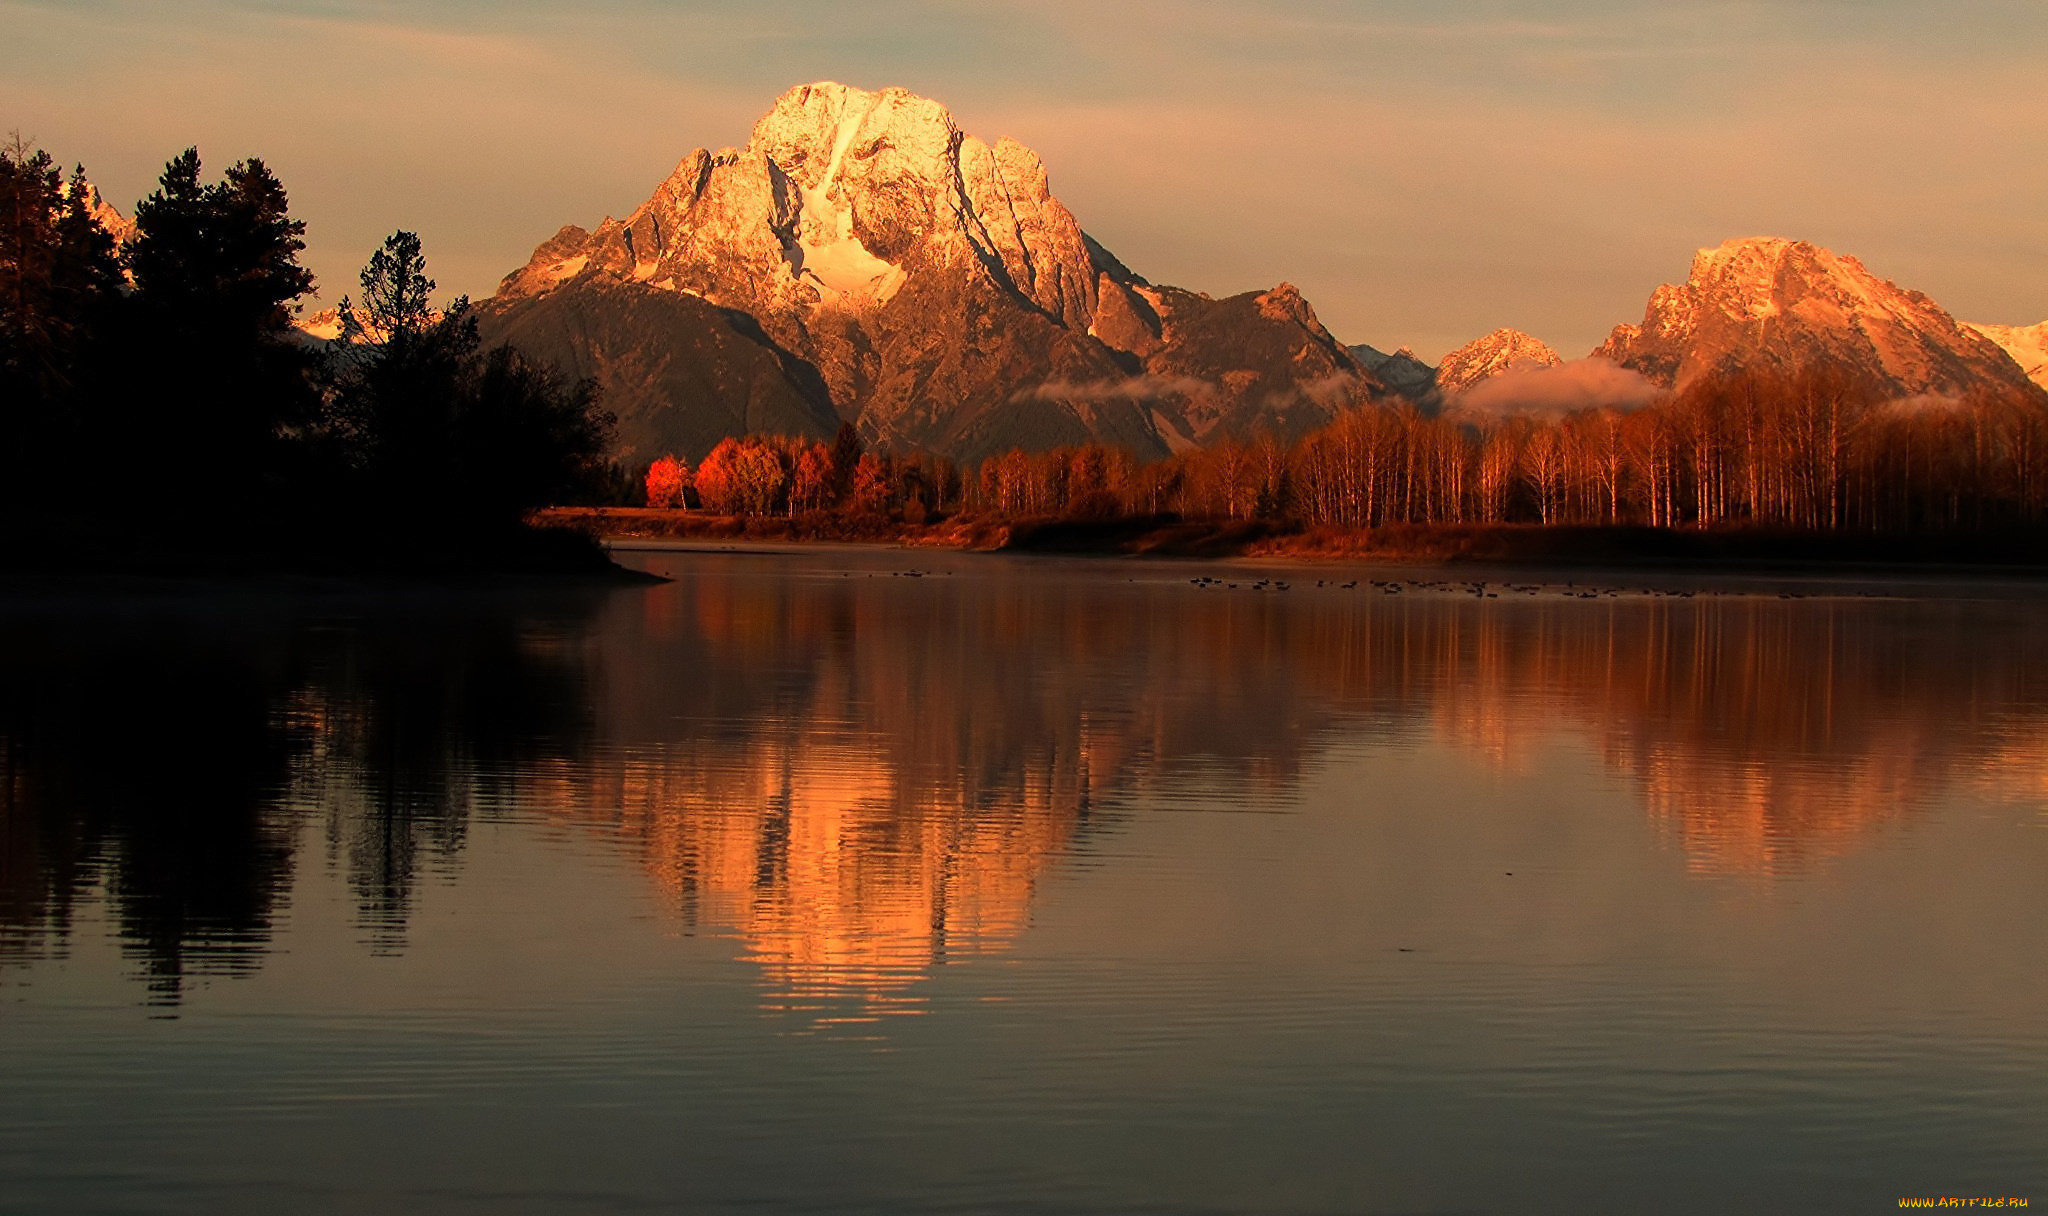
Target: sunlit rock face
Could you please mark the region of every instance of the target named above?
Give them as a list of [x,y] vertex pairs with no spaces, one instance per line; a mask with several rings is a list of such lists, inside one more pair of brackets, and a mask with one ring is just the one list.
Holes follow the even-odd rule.
[[1966,326],[1990,339],[2008,354],[2036,385],[2048,390],[2048,320],[2031,326],[2012,326],[1964,322]]
[[1445,355],[1435,367],[1417,358],[1407,346],[1388,354],[1368,345],[1349,347],[1350,352],[1385,386],[1387,393],[1426,409],[1435,409],[1451,398],[1508,371],[1528,371],[1559,366],[1564,361],[1550,346],[1535,337],[1511,328],[1500,328]]
[[[91,181],[80,179],[86,210],[112,238],[117,248],[136,237],[137,230],[135,222],[106,200],[102,192]],[[73,187],[67,180],[60,187],[61,194],[68,198]]]
[[1494,331],[1446,355],[1436,370],[1435,385],[1446,396],[1458,394],[1504,372],[1559,366],[1563,361],[1550,346],[1528,334],[1508,327]]
[[1930,298],[1873,275],[1857,260],[1805,242],[1774,238],[1744,238],[1697,253],[1686,283],[1662,285],[1652,294],[1641,325],[1619,325],[1595,354],[1634,370],[1662,386],[1683,389],[1698,379],[1744,367],[1788,372],[1826,364],[1895,397],[1956,396],[1981,388],[2031,390],[2019,365],[1982,332],[1960,324]]
[[[623,220],[607,219],[594,232],[568,226],[538,249],[483,310],[490,337],[514,337],[599,379],[613,400],[629,448],[655,445],[655,434],[717,430],[708,424],[642,425],[663,410],[745,416],[720,394],[759,393],[761,378],[705,368],[681,377],[712,391],[695,397],[652,383],[647,367],[715,362],[723,355],[695,335],[717,322],[711,314],[661,320],[674,341],[648,343],[647,324],[621,318],[662,296],[686,296],[754,323],[768,346],[808,368],[788,376],[795,395],[777,417],[799,433],[827,434],[840,418],[855,420],[872,443],[973,457],[1014,446],[1040,448],[1097,439],[1153,455],[1224,433],[1296,432],[1327,418],[1333,402],[1364,399],[1377,383],[1321,326],[1291,287],[1221,301],[1152,286],[1085,236],[1073,215],[1051,192],[1047,169],[1032,150],[1006,137],[991,144],[962,132],[943,105],[896,88],[873,92],[822,82],[790,89],[757,124],[745,148],[692,152],[644,204]],[[628,353],[599,329],[630,331],[641,345]],[[560,319],[581,308],[582,324]],[[610,287],[601,305],[586,298]]]

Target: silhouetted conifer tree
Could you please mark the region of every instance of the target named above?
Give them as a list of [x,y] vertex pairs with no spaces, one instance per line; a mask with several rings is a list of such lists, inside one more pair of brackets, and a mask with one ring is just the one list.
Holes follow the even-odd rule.
[[58,485],[68,463],[58,454],[77,451],[80,442],[81,370],[122,284],[112,238],[91,214],[83,169],[75,170],[67,186],[49,154],[31,147],[18,136],[0,150],[0,493],[15,504],[44,501]]
[[611,417],[599,410],[593,382],[566,383],[553,371],[506,347],[484,352],[467,298],[458,298],[443,315],[434,313],[430,301],[434,288],[418,236],[401,230],[388,238],[361,273],[361,304],[345,299],[341,307],[343,332],[335,354],[335,388],[329,407],[329,430],[372,514],[461,518],[513,526],[527,510],[603,487]]
[[317,357],[291,326],[297,302],[313,288],[313,276],[297,263],[305,224],[290,217],[286,191],[260,159],[234,164],[217,184],[204,184],[197,149],[189,149],[167,165],[157,190],[137,206],[136,234],[122,251],[135,287],[120,334],[125,354],[108,395],[126,450],[139,455],[131,480],[161,507],[254,507],[287,497],[302,470],[300,437],[318,415]]

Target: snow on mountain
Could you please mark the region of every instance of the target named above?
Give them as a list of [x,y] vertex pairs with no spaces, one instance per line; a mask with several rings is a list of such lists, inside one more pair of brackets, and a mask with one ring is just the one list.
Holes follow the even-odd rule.
[[[101,191],[91,181],[83,181],[87,210],[113,238],[117,247],[123,244],[134,236],[136,229],[134,221],[124,215],[105,199]],[[64,197],[68,198],[72,186],[68,180],[59,187]]]
[[[328,345],[339,341],[343,331],[343,319],[340,307],[334,306],[295,318],[293,326],[303,340],[315,345]],[[368,309],[361,306],[351,306],[350,313],[363,336],[373,343],[383,343],[388,336],[374,321]],[[445,315],[441,310],[430,309],[425,319],[429,324],[437,322]]]
[[2048,390],[2048,320],[2031,326],[2010,326],[1969,322],[1962,324],[1988,338],[2006,351],[2034,383]]
[[[492,337],[517,337],[604,383],[632,449],[654,442],[640,419],[700,406],[658,388],[674,361],[732,349],[693,329],[665,347],[614,350],[596,337],[601,328],[645,336],[646,326],[618,315],[660,295],[700,300],[712,310],[661,308],[672,323],[726,325],[717,313],[737,314],[765,354],[789,365],[772,390],[818,430],[854,418],[871,441],[975,456],[1004,448],[1103,440],[1152,455],[1223,433],[1300,432],[1380,387],[1288,287],[1221,300],[1147,283],[1086,237],[1072,213],[1051,193],[1047,169],[1033,151],[1006,137],[991,144],[964,132],[940,103],[894,88],[871,92],[825,81],[788,90],[756,124],[746,147],[693,151],[647,201],[624,219],[560,230],[481,309]],[[691,382],[758,391],[759,376],[724,377],[714,368],[690,373]],[[747,411],[729,401],[704,417],[741,418]]]
[[1515,329],[1500,328],[1446,355],[1438,364],[1435,382],[1439,391],[1447,397],[1458,395],[1493,377],[1509,372],[1559,366],[1563,361],[1553,349],[1542,341]]
[[1686,283],[1662,285],[1652,293],[1641,325],[1619,325],[1595,354],[1636,371],[1661,386],[1683,388],[1699,378],[1747,366],[1791,370],[1824,363],[1837,366],[1898,397],[1953,396],[1981,386],[2024,388],[2027,377],[1996,343],[1977,330],[1962,326],[1929,298],[1874,275],[1857,260],[1805,242],[1776,238],[1743,238],[1697,252]]
[[[318,344],[325,344],[339,341],[343,328],[341,312],[338,307],[330,307],[294,319],[293,326],[308,341]],[[359,324],[366,319],[366,315],[359,310],[355,310]]]
[[1349,351],[1367,370],[1371,372],[1396,396],[1421,404],[1434,403],[1437,399],[1436,385],[1437,369],[1416,356],[1410,348],[1404,345],[1392,352],[1383,352],[1369,344],[1350,345]]

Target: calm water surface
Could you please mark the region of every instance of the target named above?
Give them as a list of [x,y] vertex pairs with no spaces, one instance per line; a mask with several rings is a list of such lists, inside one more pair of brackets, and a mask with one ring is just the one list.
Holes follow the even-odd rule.
[[0,1212],[1870,1212],[1915,1195],[2048,1195],[2048,597],[2030,586],[1638,583],[1383,589],[1290,571],[845,550],[822,554],[631,553],[675,582],[651,590],[370,594],[203,589],[0,596]]

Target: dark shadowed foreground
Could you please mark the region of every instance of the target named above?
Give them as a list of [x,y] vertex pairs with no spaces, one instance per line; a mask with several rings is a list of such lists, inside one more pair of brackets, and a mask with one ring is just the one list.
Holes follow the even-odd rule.
[[196,590],[0,600],[0,1193],[27,1210],[390,1211],[1676,1211],[1877,1208],[1908,1194],[2038,1194],[2048,1058],[2042,1025],[2048,777],[2048,615],[2029,589],[1999,584],[1452,582],[1361,573],[844,550],[629,555],[677,581],[650,589],[361,594]]

